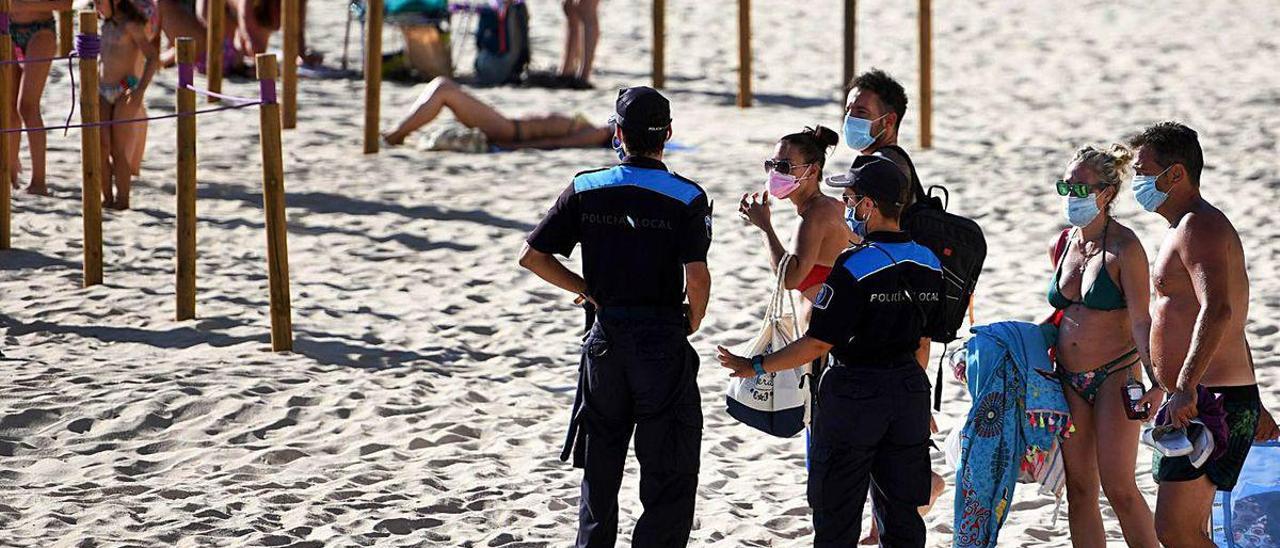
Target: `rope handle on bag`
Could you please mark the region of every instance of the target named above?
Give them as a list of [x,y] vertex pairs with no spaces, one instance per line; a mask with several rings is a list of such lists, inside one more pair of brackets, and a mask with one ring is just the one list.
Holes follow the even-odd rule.
[[770,303],[766,310],[764,320],[766,325],[779,319],[782,315],[783,300],[786,299],[789,306],[792,318],[792,333],[789,333],[793,341],[799,338],[798,319],[794,296],[791,291],[785,288],[785,278],[791,259],[796,256],[789,254],[785,254],[777,266],[777,275],[775,287]]

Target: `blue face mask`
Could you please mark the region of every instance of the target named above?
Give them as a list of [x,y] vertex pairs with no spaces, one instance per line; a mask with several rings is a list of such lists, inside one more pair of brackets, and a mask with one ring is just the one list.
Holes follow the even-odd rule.
[[853,232],[861,238],[865,238],[867,233],[866,221],[858,219],[856,211],[857,207],[861,202],[861,199],[851,207],[846,207],[846,214],[845,219],[847,224]]
[[884,118],[887,114],[873,120],[869,120],[846,115],[844,122],[843,131],[846,144],[851,148],[858,151],[864,150],[874,144],[880,135],[884,133],[884,128],[873,137],[870,132],[874,122]]
[[1171,166],[1158,174],[1153,176],[1135,174],[1132,180],[1131,187],[1134,192],[1136,201],[1148,212],[1154,212],[1168,199],[1168,193],[1158,190],[1157,185],[1157,180],[1173,166]]
[[1082,227],[1086,226],[1094,220],[1100,213],[1096,196],[1091,195],[1084,198],[1072,196],[1067,198],[1066,205],[1066,218],[1071,225],[1078,227]]

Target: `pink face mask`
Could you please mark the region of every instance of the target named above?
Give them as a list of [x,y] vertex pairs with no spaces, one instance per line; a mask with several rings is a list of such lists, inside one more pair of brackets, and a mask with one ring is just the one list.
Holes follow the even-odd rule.
[[[770,170],[766,186],[770,195],[783,200],[801,186],[797,177],[789,174],[784,174],[774,170]],[[805,174],[801,176],[807,175],[808,170],[807,168]]]

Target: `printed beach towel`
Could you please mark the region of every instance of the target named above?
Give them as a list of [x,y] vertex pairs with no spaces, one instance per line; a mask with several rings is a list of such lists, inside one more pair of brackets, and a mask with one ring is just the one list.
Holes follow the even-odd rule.
[[960,437],[960,454],[956,475],[954,547],[995,547],[1018,481],[1042,483],[1041,492],[1060,494],[1063,483],[1059,441],[1071,429],[1067,405],[1060,383],[1051,377],[1053,367],[1048,352],[1057,334],[1053,327],[1023,322],[1003,322],[971,329],[975,335],[966,344],[966,377],[973,404]]
[[1280,470],[1280,442],[1254,443],[1249,453],[1235,488],[1231,491],[1219,491],[1216,496],[1212,516],[1213,541],[1220,547],[1243,548],[1280,547],[1280,475],[1275,471]]

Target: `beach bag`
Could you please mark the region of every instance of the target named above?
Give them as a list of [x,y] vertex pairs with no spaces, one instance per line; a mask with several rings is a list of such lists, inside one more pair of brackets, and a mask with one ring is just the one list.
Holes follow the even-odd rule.
[[1220,547],[1239,548],[1255,548],[1280,546],[1280,474],[1275,473],[1280,467],[1280,441],[1254,442],[1246,459],[1235,487],[1230,491],[1217,491],[1211,515],[1211,529],[1214,542]]
[[[731,378],[728,384],[726,399],[728,413],[738,421],[770,435],[781,437],[793,437],[808,425],[810,392],[804,384],[812,366],[807,365],[800,368],[766,374],[751,378]],[[792,293],[783,286],[787,267],[793,256],[789,255],[783,257],[778,269],[777,282],[758,335],[736,351],[741,355],[750,357],[775,351],[798,339],[801,333]]]
[[519,83],[530,61],[528,37],[529,33],[529,18],[527,8],[523,2],[508,2],[497,8],[479,9],[478,24],[476,35],[477,54],[474,64],[476,82],[482,85],[498,85],[510,83]]

